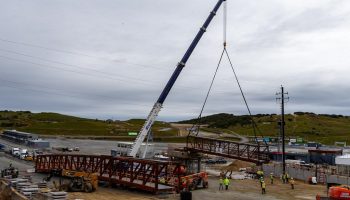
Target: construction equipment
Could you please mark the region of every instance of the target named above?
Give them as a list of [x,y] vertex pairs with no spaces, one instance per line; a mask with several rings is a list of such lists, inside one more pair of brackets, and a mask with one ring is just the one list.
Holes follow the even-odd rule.
[[64,184],[67,192],[92,192],[96,190],[98,186],[98,174],[96,173],[89,173],[81,171],[62,170],[62,176],[65,177],[69,178],[70,180],[68,183]]
[[24,158],[25,161],[33,161],[33,159],[34,161],[33,156],[27,154]]
[[129,153],[129,156],[135,157],[139,150],[144,140],[150,131],[153,124],[157,116],[160,111],[165,100],[174,84],[184,67],[187,61],[203,35],[205,32],[208,26],[223,2],[227,0],[219,0],[210,14],[201,28],[197,34],[189,47],[179,63],[178,63],[176,68],[168,82],[162,92],[158,99],[154,105],[145,122],[137,137],[132,146]]
[[[73,192],[91,192],[95,191],[98,187],[98,174],[96,173],[89,173],[81,171],[63,170],[59,169],[57,170],[51,170],[50,175],[47,177],[43,179],[46,181],[50,181],[53,176],[60,176],[59,185],[55,182],[54,183],[55,188],[60,191]],[[69,181],[67,182],[63,181],[61,177],[65,177],[69,179]]]
[[316,196],[316,200],[345,200],[345,199],[349,200],[350,198],[350,187],[348,186],[342,185],[344,186],[336,186],[330,187],[328,191],[328,195],[327,197],[323,197],[319,195]]
[[[208,173],[206,172],[200,172],[198,173],[180,177],[180,184],[176,184],[179,185],[179,188],[176,188],[176,191],[179,192],[185,189],[189,191],[191,190],[195,190],[199,188],[207,188],[208,186]],[[184,188],[185,185],[188,188]],[[178,181],[177,179],[176,181]],[[183,184],[184,183],[186,184]]]
[[17,178],[19,173],[18,169],[12,166],[12,164],[10,164],[9,167],[6,168],[1,171],[1,176],[2,178],[6,177],[11,176],[10,178]]

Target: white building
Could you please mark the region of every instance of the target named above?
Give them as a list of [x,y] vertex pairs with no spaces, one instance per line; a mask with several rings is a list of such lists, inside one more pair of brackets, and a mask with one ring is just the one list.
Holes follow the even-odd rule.
[[[127,156],[132,146],[133,142],[117,142],[117,146],[116,148],[111,150],[111,155],[114,156]],[[147,146],[147,151],[145,157],[146,158],[153,158],[154,154],[155,156],[154,148],[154,144],[150,144],[150,142]],[[140,148],[136,156],[138,157],[142,157],[146,148],[146,143],[143,143]]]
[[350,154],[345,154],[347,155],[337,156],[335,159],[335,163],[337,167],[338,175],[340,175],[349,176],[350,174]]

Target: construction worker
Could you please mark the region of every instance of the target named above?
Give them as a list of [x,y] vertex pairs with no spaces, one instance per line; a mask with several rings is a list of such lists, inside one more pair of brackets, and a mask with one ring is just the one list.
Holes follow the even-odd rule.
[[184,177],[182,180],[182,185],[183,191],[187,191],[187,181]]
[[223,181],[224,181],[222,177],[220,175],[219,182],[219,191],[222,190],[224,190],[223,185]]
[[274,181],[274,178],[273,173],[270,173],[270,179],[272,185]]
[[286,181],[286,174],[282,174],[282,181],[285,185]]
[[292,177],[290,181],[291,187],[291,189],[294,190],[294,186],[295,182],[293,178]]
[[262,194],[266,194],[266,185],[264,181],[263,180],[261,186],[262,190]]
[[228,187],[230,183],[230,179],[229,181],[228,177],[224,177],[226,178],[223,180],[223,182],[225,186],[225,190],[228,190]]
[[286,183],[289,183],[289,179],[290,177],[288,173],[286,173]]
[[262,175],[259,179],[259,181],[262,187],[262,182],[264,182],[264,177]]

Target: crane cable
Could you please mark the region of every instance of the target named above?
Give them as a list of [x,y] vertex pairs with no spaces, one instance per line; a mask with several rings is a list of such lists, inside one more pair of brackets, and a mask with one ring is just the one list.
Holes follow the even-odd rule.
[[[197,126],[195,135],[198,136],[201,122],[202,115],[210,93],[215,79],[222,60],[224,53],[227,57],[231,68],[237,83],[246,107],[248,111],[249,115],[252,125],[254,134],[255,142],[258,143],[257,137],[257,133],[255,132],[259,132],[262,137],[264,138],[263,134],[262,133],[255,122],[252,114],[242,88],[230,57],[228,53],[226,48],[227,44],[227,36],[226,38],[227,32],[227,1],[225,1],[223,5],[223,49],[213,77],[209,88],[207,93],[199,115],[196,121],[196,123],[194,123],[189,131],[189,135],[194,131],[194,127]],[[267,141],[263,140],[265,144],[266,145],[267,145]]]
[[[247,102],[246,98],[244,94],[240,83],[238,79],[238,77],[235,71],[229,55],[226,48],[227,44],[227,2],[226,0],[223,4],[223,50],[225,53],[227,57],[229,62],[235,78],[239,88],[245,104],[249,114],[251,121],[253,129],[255,141],[258,142],[257,139],[256,131],[258,131],[262,137],[264,137],[261,132],[254,120]],[[266,145],[266,141],[264,139],[264,141]]]
[[[257,130],[264,139],[263,133],[262,135],[262,133],[255,122],[247,101],[242,89],[241,85],[238,79],[238,77],[234,69],[234,67],[229,55],[226,48],[224,48],[224,51],[227,57],[231,67],[233,73],[239,88],[243,99],[249,114],[251,121],[253,129],[255,140],[257,143],[257,137],[256,132]],[[267,144],[265,140],[264,141],[264,143]]]
[[224,54],[225,53],[225,49],[223,49],[218,63],[210,85],[206,95],[205,99],[201,108],[200,114],[199,115],[197,119],[196,118],[196,123],[194,123],[189,131],[189,135],[188,133],[189,136],[193,130],[195,126],[197,126],[196,133],[195,135],[198,136],[199,132],[199,127],[201,123],[202,114],[204,110],[206,104],[210,93],[215,79],[219,68]]
[[223,45],[225,50],[226,46],[226,42],[227,44],[226,40],[227,28],[226,29],[227,25],[227,2],[226,0],[223,4]]

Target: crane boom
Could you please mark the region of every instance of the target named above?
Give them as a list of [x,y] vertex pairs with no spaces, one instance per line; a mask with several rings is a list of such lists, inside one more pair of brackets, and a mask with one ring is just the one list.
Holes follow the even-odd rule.
[[185,66],[187,61],[203,35],[212,20],[216,14],[221,5],[225,0],[218,0],[214,8],[209,15],[197,34],[179,63],[178,63],[176,68],[166,85],[155,104],[154,105],[143,126],[133,144],[129,152],[129,156],[135,157],[139,150],[143,142],[150,130],[157,116],[161,109],[164,102],[170,91],[177,79],[182,70]]

